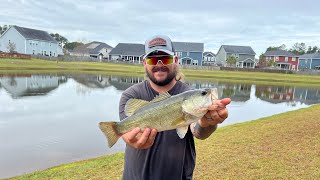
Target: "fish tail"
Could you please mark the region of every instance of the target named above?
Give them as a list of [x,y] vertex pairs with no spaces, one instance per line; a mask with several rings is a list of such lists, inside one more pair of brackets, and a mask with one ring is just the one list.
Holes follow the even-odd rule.
[[116,126],[117,128],[116,122],[100,122],[99,125],[100,129],[104,134],[108,141],[108,145],[110,149],[115,143],[116,143],[120,136],[117,131]]

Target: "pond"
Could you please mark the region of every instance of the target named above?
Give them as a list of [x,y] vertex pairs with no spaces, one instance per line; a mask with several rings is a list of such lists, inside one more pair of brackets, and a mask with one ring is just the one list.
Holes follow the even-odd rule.
[[[101,75],[38,75],[0,75],[0,178],[10,177],[43,169],[62,164],[124,151],[125,144],[121,139],[110,149],[105,138],[98,128],[99,121],[119,121],[118,112],[118,106],[121,93],[127,88],[136,83],[144,81],[142,77],[107,76]],[[189,85],[195,88],[217,87],[220,98],[229,97],[233,100],[229,107],[229,118],[219,127],[247,121],[301,108],[320,103],[320,88],[302,87],[223,83],[211,81],[186,81]]]

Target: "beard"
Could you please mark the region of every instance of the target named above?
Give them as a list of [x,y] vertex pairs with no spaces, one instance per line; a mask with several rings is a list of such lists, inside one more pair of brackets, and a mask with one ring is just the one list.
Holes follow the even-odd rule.
[[[177,73],[175,69],[174,68],[173,72],[170,72],[169,68],[165,67],[167,66],[162,66],[160,67],[156,66],[154,67],[153,67],[151,71],[153,72],[151,73],[150,74],[148,70],[147,69],[146,73],[149,79],[155,84],[159,86],[164,86],[168,84],[175,78]],[[166,72],[168,73],[168,74],[166,79],[162,81],[160,81],[156,80],[153,74],[151,74],[159,71]]]

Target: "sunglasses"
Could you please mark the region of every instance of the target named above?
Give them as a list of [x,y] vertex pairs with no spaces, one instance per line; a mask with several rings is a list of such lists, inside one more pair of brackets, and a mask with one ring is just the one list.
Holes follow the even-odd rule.
[[173,64],[174,60],[173,56],[163,55],[165,56],[156,56],[146,57],[146,64],[151,65],[157,65],[160,60],[163,65],[168,65]]

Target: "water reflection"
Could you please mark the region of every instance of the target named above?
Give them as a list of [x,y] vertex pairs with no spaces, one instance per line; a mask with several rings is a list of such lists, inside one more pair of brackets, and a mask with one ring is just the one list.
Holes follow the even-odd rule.
[[[110,76],[96,75],[90,75],[80,74],[78,75],[67,75],[63,76],[53,75],[34,75],[12,76],[4,76],[0,77],[0,89],[3,88],[10,94],[12,98],[20,98],[26,96],[41,96],[46,95],[60,85],[67,82],[70,78],[78,83],[77,91],[84,93],[96,89],[103,89],[112,86],[118,90],[123,91],[134,84],[144,81],[143,77]],[[250,95],[254,90],[255,97],[267,102],[275,104],[285,102],[296,101],[310,105],[320,103],[320,94],[319,89],[304,87],[273,86],[267,85],[236,84],[224,83],[209,81],[196,81],[186,80],[186,83],[190,86],[197,89],[202,88],[218,88],[219,96],[221,98],[229,97],[235,102],[245,102],[250,99]],[[253,85],[256,88],[252,88]]]
[[0,78],[0,83],[2,88],[3,87],[13,98],[17,98],[25,96],[30,96],[45,95],[49,93],[51,91],[57,88],[61,84],[65,82],[66,82],[66,78],[64,76],[60,76],[38,75],[31,75],[29,76],[5,76]]
[[[106,140],[96,125],[101,121],[118,121],[118,105],[121,94],[124,90],[136,83],[144,81],[143,77],[108,76],[102,75],[55,75],[51,74],[45,75],[30,75],[17,76],[0,75],[0,178],[8,177],[61,164],[117,152],[123,151],[125,145],[123,141],[118,141],[112,149],[106,148]],[[313,104],[320,103],[320,89],[307,87],[297,87],[223,83],[212,81],[202,81],[186,80],[187,84],[194,88],[208,88],[213,87],[218,88],[219,98],[229,97],[233,100],[229,108],[229,119],[222,125],[227,125],[256,119],[262,117],[306,107]]]

